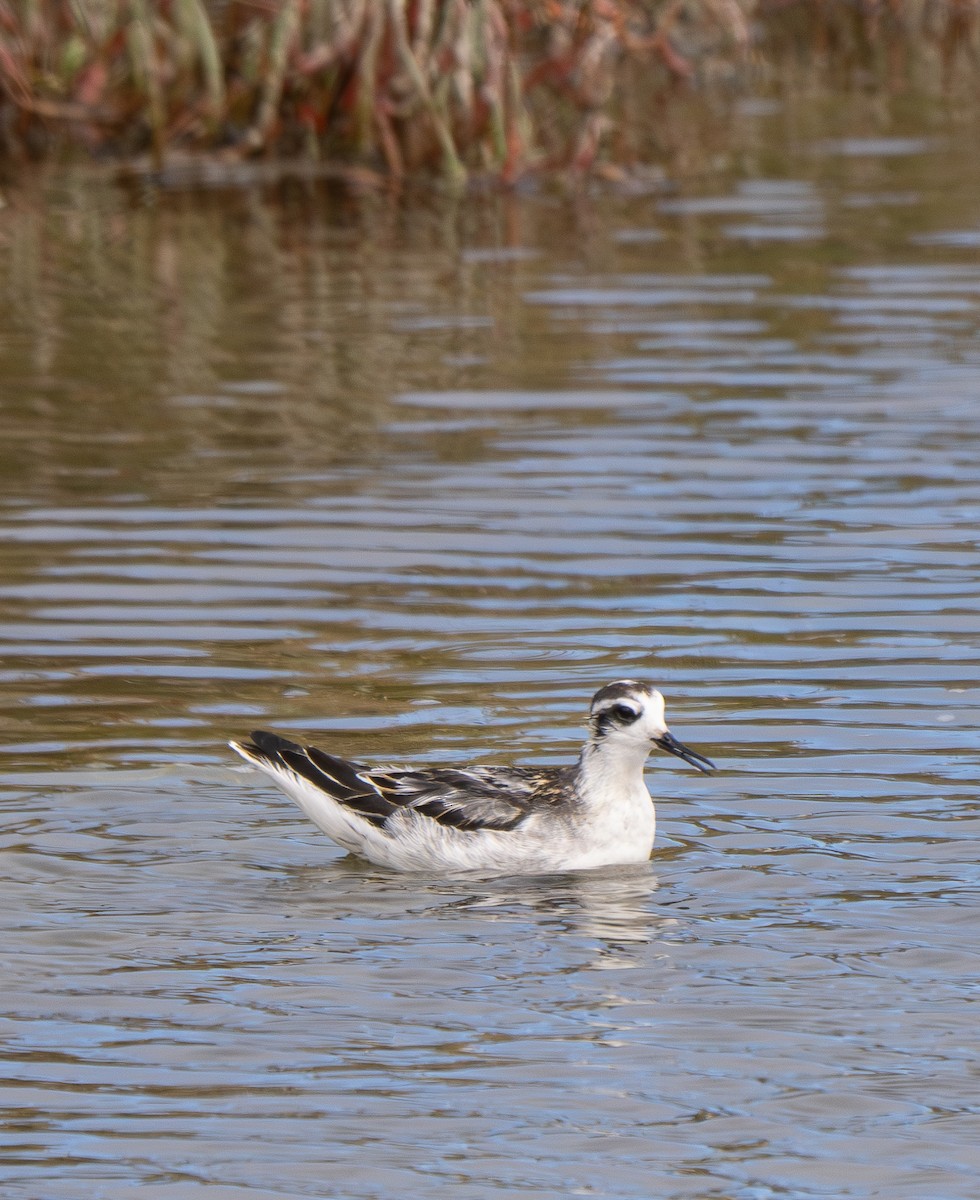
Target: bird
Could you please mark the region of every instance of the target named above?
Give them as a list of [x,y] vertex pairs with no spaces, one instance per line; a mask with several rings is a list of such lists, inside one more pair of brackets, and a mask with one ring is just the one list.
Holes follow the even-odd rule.
[[366,766],[263,730],[253,732],[250,739],[228,744],[249,763],[271,776],[321,830],[342,848],[378,866],[399,871],[438,873],[545,874],[643,862],[651,858],[656,822],[654,801],[644,781],[644,765],[653,747],[677,757],[708,775],[717,768],[709,759],[677,740],[666,726],[664,695],[651,684],[624,678],[600,687],[591,700],[588,737],[576,763],[564,766]]

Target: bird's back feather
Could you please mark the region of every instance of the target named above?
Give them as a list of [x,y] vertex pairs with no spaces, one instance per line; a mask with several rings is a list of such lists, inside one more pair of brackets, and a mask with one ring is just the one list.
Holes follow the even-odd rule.
[[339,805],[380,829],[396,814],[418,814],[443,826],[468,831],[485,830],[510,831],[533,812],[561,806],[568,768],[490,767],[420,769],[396,766],[371,767],[334,756],[314,747],[305,747],[273,733],[253,731],[250,742],[230,743],[243,757],[271,773],[289,772],[306,780]]

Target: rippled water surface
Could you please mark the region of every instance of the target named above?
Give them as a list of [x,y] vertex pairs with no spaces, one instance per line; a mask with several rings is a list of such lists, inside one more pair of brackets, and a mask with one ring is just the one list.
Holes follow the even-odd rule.
[[[886,137],[822,132],[727,176],[663,192],[397,202],[306,190],[133,198],[76,175],[16,186],[0,216],[0,607],[2,1012],[2,1195],[13,1200],[343,1197],[843,1198],[972,1200],[980,1173],[977,1064],[977,716],[980,703],[980,168],[954,133]],[[560,761],[576,753],[591,691],[626,674],[661,684],[676,732],[723,768],[708,779],[671,760],[650,763],[660,825],[651,865],[535,879],[400,878],[344,857],[265,780],[235,766],[223,742],[258,724],[368,759]]]

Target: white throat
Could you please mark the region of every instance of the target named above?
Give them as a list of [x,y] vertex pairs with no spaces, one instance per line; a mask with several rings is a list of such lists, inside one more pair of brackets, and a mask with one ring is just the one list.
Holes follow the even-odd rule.
[[649,742],[638,739],[619,738],[615,740],[590,738],[583,749],[580,760],[582,786],[587,796],[594,796],[602,802],[610,797],[630,797],[641,791],[646,793],[646,786],[643,779],[645,763],[651,749]]

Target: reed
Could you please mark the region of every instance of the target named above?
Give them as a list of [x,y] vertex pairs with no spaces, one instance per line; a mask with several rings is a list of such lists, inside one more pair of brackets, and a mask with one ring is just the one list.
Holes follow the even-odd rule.
[[944,86],[980,65],[979,0],[616,0],[195,0],[0,0],[0,158],[26,159],[78,144],[95,153],[127,157],[149,154],[158,167],[178,152],[203,152],[223,162],[261,156],[366,164],[396,178],[422,170],[439,172],[458,185],[473,171],[508,181],[544,167],[590,171],[609,147],[630,142],[609,136],[633,120],[639,107],[661,107],[686,90],[745,82],[756,75],[821,70],[891,86],[928,61]]

